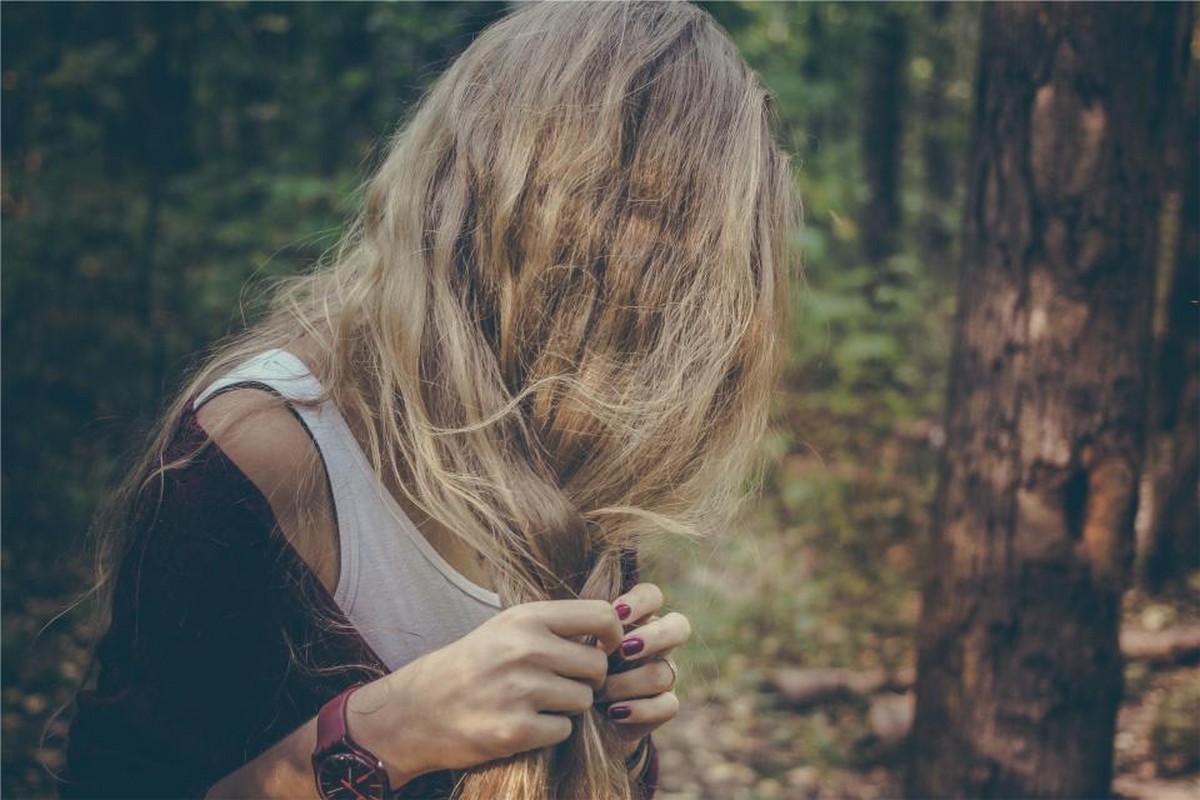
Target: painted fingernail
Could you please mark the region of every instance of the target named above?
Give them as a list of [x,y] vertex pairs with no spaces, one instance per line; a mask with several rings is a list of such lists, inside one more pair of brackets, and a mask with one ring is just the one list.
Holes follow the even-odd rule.
[[632,611],[631,607],[627,604],[623,602],[619,602],[615,604],[615,609],[620,620],[624,620],[628,619]]
[[632,713],[631,707],[624,705],[609,706],[608,713],[609,718],[615,720],[621,720],[629,718]]
[[623,656],[628,657],[634,656],[642,651],[644,647],[644,641],[639,637],[630,637],[622,642],[620,649]]

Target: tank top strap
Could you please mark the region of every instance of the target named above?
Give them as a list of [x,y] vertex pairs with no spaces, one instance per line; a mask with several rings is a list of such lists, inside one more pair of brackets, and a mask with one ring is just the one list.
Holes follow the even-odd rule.
[[324,398],[323,386],[300,359],[285,350],[273,349],[255,356],[211,384],[198,395],[193,405],[196,409],[217,393],[235,387],[260,385],[281,396],[300,420],[316,446],[324,465],[334,504],[338,532],[341,567],[334,599],[347,614],[354,606],[358,589],[361,566],[360,549],[363,510],[379,503],[379,498],[362,496],[364,492],[372,492],[377,483],[345,419],[331,402]]

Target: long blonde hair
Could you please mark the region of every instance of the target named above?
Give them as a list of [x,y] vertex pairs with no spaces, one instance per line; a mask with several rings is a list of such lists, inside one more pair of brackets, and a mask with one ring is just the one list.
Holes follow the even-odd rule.
[[[386,158],[367,186],[361,214],[330,261],[282,287],[266,319],[223,347],[200,369],[164,418],[146,463],[154,466],[189,397],[249,355],[305,337],[318,345],[314,370],[357,431],[381,479],[489,560],[504,604],[572,597],[612,599],[620,590],[620,553],[654,530],[691,534],[722,526],[743,494],[779,368],[787,281],[786,240],[799,215],[788,163],[772,136],[772,99],[722,30],[706,12],[683,2],[525,4],[483,32],[436,82],[395,136]],[[566,744],[470,770],[458,785],[461,798],[630,798],[632,791],[610,724],[595,712],[582,716]]]

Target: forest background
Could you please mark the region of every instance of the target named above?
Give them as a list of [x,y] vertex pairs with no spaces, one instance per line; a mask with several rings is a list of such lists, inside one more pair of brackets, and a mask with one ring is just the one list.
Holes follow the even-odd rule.
[[[85,535],[91,515],[162,404],[208,345],[252,319],[271,280],[306,268],[333,244],[388,133],[434,77],[505,5],[465,2],[378,4],[5,4],[3,11],[3,794],[52,797],[64,726],[49,716],[69,699],[86,667],[90,609],[86,603],[62,614],[89,580]],[[951,346],[972,105],[976,88],[980,7],[968,4],[706,3],[777,97],[782,140],[792,152],[806,223],[794,246],[803,254],[789,369],[779,398],[762,497],[739,530],[715,541],[674,544],[647,555],[647,572],[696,623],[697,635],[683,662],[684,713],[662,737],[666,797],[870,797],[897,795],[906,754],[922,571],[932,546],[931,509],[945,432],[942,419]],[[1197,791],[1199,677],[1185,650],[1129,662],[1116,746],[1117,791],[1132,797]],[[1194,554],[1185,549],[1126,595],[1125,630],[1151,634],[1190,629],[1200,616]],[[1164,201],[1163,237],[1177,236],[1181,213]]]

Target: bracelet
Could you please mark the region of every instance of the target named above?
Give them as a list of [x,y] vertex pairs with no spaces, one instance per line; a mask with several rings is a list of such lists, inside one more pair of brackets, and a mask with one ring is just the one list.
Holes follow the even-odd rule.
[[644,757],[649,746],[650,738],[649,733],[646,736],[642,737],[634,751],[625,760],[625,764],[627,771],[633,771],[640,763]]

